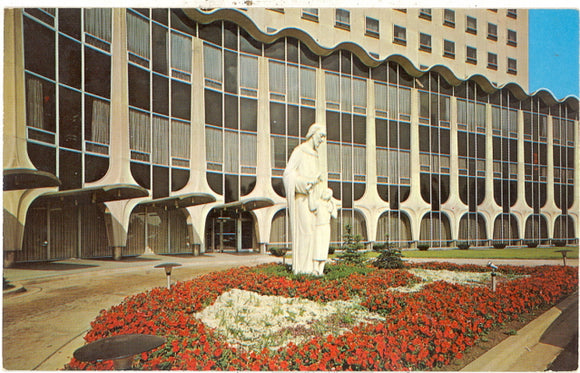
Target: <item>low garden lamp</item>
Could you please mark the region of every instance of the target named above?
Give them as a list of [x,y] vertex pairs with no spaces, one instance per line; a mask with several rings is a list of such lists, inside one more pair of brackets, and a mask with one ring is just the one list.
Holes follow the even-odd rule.
[[496,290],[496,272],[498,269],[498,267],[490,261],[489,261],[487,265],[489,267],[492,269],[491,278],[491,283],[492,291],[495,292]]
[[561,253],[563,261],[563,265],[566,266],[566,263],[567,253],[572,251],[573,250],[564,249],[560,249],[562,250],[557,250],[555,251]]
[[164,263],[154,266],[154,268],[164,268],[167,278],[167,288],[170,289],[171,285],[171,276],[172,268],[175,267],[181,266],[181,264],[177,263]]

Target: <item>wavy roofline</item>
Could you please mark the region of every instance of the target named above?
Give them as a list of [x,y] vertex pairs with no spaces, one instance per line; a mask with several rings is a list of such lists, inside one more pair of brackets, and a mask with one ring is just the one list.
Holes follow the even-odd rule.
[[579,106],[579,99],[573,95],[569,95],[560,100],[548,89],[542,88],[528,94],[518,83],[512,82],[501,85],[494,85],[486,76],[479,74],[474,74],[465,79],[458,78],[451,69],[444,65],[440,64],[433,65],[426,70],[417,68],[411,60],[400,54],[392,54],[383,59],[376,59],[359,44],[349,41],[339,43],[332,47],[328,48],[321,45],[308,33],[301,29],[293,27],[282,28],[273,33],[264,32],[255,24],[253,20],[240,9],[230,8],[221,8],[205,11],[195,8],[181,8],[185,16],[198,23],[207,24],[220,20],[224,20],[233,22],[240,26],[257,41],[268,44],[287,36],[295,38],[306,44],[311,51],[320,56],[327,56],[338,50],[346,50],[353,53],[368,67],[376,67],[388,61],[392,61],[401,65],[409,75],[417,78],[431,71],[439,73],[451,86],[457,86],[464,82],[475,81],[486,93],[491,94],[499,90],[508,89],[519,101],[531,97],[539,97],[549,106],[566,103],[577,113]]

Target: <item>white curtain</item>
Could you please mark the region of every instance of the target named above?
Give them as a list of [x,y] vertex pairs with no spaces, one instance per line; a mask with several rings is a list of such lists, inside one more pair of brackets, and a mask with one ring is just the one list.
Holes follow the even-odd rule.
[[286,94],[286,73],[285,64],[273,61],[269,61],[269,80],[270,92],[273,92],[281,94]]
[[388,86],[388,104],[389,118],[393,119],[398,120],[399,109],[398,98],[398,92],[399,94],[397,87],[393,86]]
[[175,157],[189,160],[190,154],[190,131],[191,127],[190,123],[173,120],[171,121],[172,127],[171,132],[172,144],[171,153],[172,157]]
[[327,150],[328,168],[328,172],[337,173],[341,173],[340,150],[340,145],[333,143],[327,143]]
[[258,89],[258,59],[254,57],[245,55],[240,55],[240,82],[242,87],[254,89]]
[[407,88],[400,88],[398,89],[399,97],[399,106],[400,114],[409,115],[410,115],[411,111],[411,90]]
[[143,18],[128,12],[127,15],[127,30],[128,50],[142,57],[149,59],[150,57],[150,41],[149,22]]
[[387,90],[388,86],[384,84],[378,83],[380,82],[375,82],[374,87],[375,85],[375,106],[376,110],[387,111],[388,111],[387,100]]
[[96,99],[93,99],[92,111],[91,126],[91,137],[87,140],[94,142],[104,144],[109,144],[110,103],[108,102]]
[[476,106],[476,125],[479,127],[485,127],[486,125],[486,108],[485,104],[481,104],[479,102]]
[[343,144],[341,147],[342,159],[342,180],[353,180],[353,159],[352,161],[353,153],[352,146]]
[[340,95],[340,83],[339,79],[340,79],[339,75],[337,74],[326,72],[325,75],[326,97],[326,101],[329,102],[338,103]]
[[224,171],[231,173],[239,173],[239,164],[238,133],[233,131],[224,131]]
[[43,91],[42,82],[40,79],[31,76],[27,76],[27,82],[26,80],[27,88],[26,94],[27,100],[27,126],[37,128],[44,129]]
[[341,102],[343,110],[350,111],[352,110],[351,81],[351,77],[341,76],[340,79],[340,87],[341,93],[340,91]]
[[366,148],[361,146],[353,146],[353,162],[354,174],[357,175],[366,175]]
[[206,127],[206,147],[207,161],[214,163],[223,163],[223,151],[222,153],[223,139],[222,130],[220,129],[210,127]]
[[286,234],[286,208],[277,212],[274,217],[272,221],[270,237],[270,243],[283,243],[288,241]]
[[205,77],[217,81],[222,82],[222,52],[220,48],[216,47],[206,44],[204,44],[204,67]]
[[299,71],[297,66],[293,65],[287,65],[288,73],[288,82],[287,86],[288,102],[295,103],[299,103]]
[[399,158],[399,163],[400,177],[403,178],[410,178],[410,153],[408,152],[404,152],[400,151],[398,154]]
[[92,8],[84,10],[85,20],[85,32],[86,32],[99,38],[106,41],[111,42],[112,18],[112,10],[105,8]]
[[300,68],[301,80],[301,96],[306,98],[315,99],[316,97],[316,70],[307,68]]
[[499,107],[493,106],[492,109],[492,126],[494,130],[501,130],[501,110]]
[[171,32],[171,64],[172,68],[190,73],[191,73],[192,53],[192,38],[179,33]]
[[286,148],[285,137],[273,136],[271,138],[271,164],[272,168],[285,168],[286,164]]
[[244,133],[240,133],[240,147],[241,165],[246,166],[255,167],[257,164],[257,138],[256,134]]
[[353,81],[353,91],[354,105],[362,107],[366,107],[367,103],[367,80],[354,78]]
[[378,176],[387,177],[385,176],[390,176],[389,171],[389,166],[391,166],[389,162],[388,155],[389,150],[385,149],[377,148],[376,151],[377,173]]
[[150,118],[148,114],[134,110],[130,110],[129,113],[130,141],[130,146],[132,150],[140,151],[141,152],[150,153],[151,145],[150,122]]
[[156,116],[153,116],[152,125],[153,123],[152,154],[152,162],[155,164],[165,165],[169,165],[169,119]]

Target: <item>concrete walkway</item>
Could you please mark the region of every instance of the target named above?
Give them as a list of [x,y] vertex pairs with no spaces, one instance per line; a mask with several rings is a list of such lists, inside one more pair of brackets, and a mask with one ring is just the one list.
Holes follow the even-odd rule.
[[[115,261],[108,259],[79,260],[75,259],[47,263],[25,264],[4,270],[4,277],[15,286],[13,292],[27,288],[25,293],[4,293],[3,312],[3,367],[7,370],[60,370],[72,357],[73,352],[84,344],[83,337],[100,309],[105,309],[119,303],[126,296],[158,286],[166,286],[166,279],[163,270],[153,266],[167,262],[182,264],[171,274],[174,281],[181,281],[212,271],[241,266],[251,266],[271,262],[281,262],[280,258],[252,253],[228,254],[211,254],[197,256],[169,256],[147,255]],[[463,369],[469,371],[544,371],[559,355],[566,356],[562,351],[578,339],[578,294],[557,305]],[[562,260],[492,260],[496,265],[562,265]],[[459,264],[487,265],[488,259],[409,259],[410,262],[449,261]],[[578,260],[568,260],[567,265],[578,266]],[[568,359],[577,359],[578,354],[576,350]]]

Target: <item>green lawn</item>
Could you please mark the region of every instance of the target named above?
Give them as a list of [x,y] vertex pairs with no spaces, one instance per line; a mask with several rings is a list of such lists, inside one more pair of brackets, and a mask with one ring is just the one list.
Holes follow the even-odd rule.
[[[406,258],[466,258],[501,259],[558,259],[562,257],[560,252],[555,252],[565,248],[554,247],[530,248],[524,247],[522,248],[490,249],[474,249],[462,250],[458,249],[440,250],[429,250],[425,251],[415,250],[403,250],[402,255]],[[579,252],[578,247],[567,247],[564,249],[573,250],[567,253],[567,258],[579,258]]]

